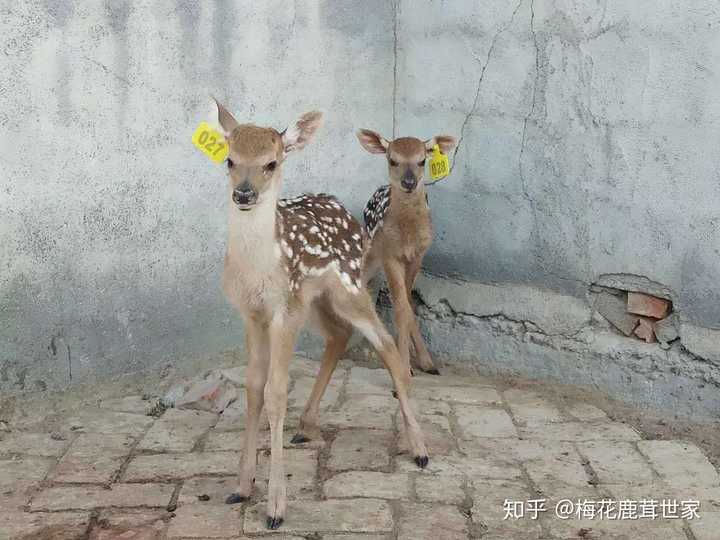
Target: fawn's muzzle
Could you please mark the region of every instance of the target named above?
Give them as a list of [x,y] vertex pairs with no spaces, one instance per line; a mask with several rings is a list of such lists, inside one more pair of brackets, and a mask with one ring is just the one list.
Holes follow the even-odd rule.
[[235,204],[242,210],[246,210],[257,202],[257,193],[253,189],[246,186],[241,186],[234,189],[232,195],[232,199]]
[[401,181],[401,185],[403,189],[409,192],[415,189],[417,185],[417,178],[413,175],[405,175]]

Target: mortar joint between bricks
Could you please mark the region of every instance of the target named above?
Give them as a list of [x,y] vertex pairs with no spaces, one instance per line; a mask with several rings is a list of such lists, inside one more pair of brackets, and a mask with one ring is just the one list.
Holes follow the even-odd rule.
[[110,479],[109,484],[117,483],[123,476],[127,470],[130,462],[138,453],[137,451],[140,443],[154,425],[157,420],[155,418],[134,441],[130,447],[129,451],[120,467]]

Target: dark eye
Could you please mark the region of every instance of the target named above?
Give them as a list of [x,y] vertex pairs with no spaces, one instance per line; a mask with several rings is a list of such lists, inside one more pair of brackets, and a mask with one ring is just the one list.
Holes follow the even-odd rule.
[[268,172],[270,172],[274,171],[277,165],[277,162],[275,161],[271,161],[264,166],[264,170]]
[[422,167],[426,166],[425,165],[426,160],[424,158],[422,161],[418,162],[418,166]]
[[398,165],[398,163],[391,159],[389,159],[389,163],[391,167],[394,167]]
[[234,162],[230,159],[228,158],[226,161],[228,168],[229,169],[230,169],[234,166]]

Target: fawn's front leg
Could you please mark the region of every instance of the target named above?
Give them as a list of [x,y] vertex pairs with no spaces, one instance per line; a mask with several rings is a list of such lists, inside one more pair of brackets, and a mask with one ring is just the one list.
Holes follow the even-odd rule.
[[245,379],[247,408],[246,412],[245,435],[245,443],[241,460],[237,489],[225,499],[227,504],[236,504],[250,497],[255,480],[257,457],[257,444],[260,416],[264,401],[264,390],[267,378],[269,361],[269,339],[267,326],[252,317],[248,317],[245,322],[246,332],[246,346],[249,356]]
[[410,372],[410,339],[419,340],[423,346],[418,350],[418,362],[421,370],[429,373],[437,372],[428,354],[424,357],[421,351],[426,352],[410,301],[407,281],[409,277],[405,264],[396,260],[392,260],[385,263],[385,271],[392,299],[395,323],[398,336],[397,346],[404,363]]
[[389,260],[385,262],[384,267],[393,306],[394,319],[397,335],[397,346],[401,358],[409,373],[411,372],[409,348],[410,346],[410,331],[409,320],[412,315],[411,307],[407,299],[405,280],[405,269],[404,264],[396,260]]
[[416,318],[412,309],[412,292],[414,284],[422,263],[422,257],[418,257],[406,265],[405,279],[408,301],[410,305],[412,320],[411,331],[411,338],[415,348],[417,361],[421,370],[429,374],[436,375],[440,374],[439,370],[435,367],[419,328]]
[[270,425],[271,441],[271,457],[269,477],[267,509],[267,528],[276,529],[282,524],[286,511],[286,479],[284,474],[283,451],[283,436],[284,420],[287,407],[288,371],[296,335],[302,321],[298,314],[281,313],[274,316],[270,326],[269,334],[270,338],[270,363],[268,377],[264,392],[265,402]]

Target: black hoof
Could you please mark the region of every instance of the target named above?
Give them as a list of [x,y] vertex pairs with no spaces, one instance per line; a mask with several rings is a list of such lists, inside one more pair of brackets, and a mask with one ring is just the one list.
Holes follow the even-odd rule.
[[283,519],[282,517],[275,517],[275,518],[268,516],[267,519],[267,528],[271,530],[275,530],[279,528],[282,524],[284,520]]
[[440,375],[440,373],[437,368],[433,368],[426,371],[424,372],[431,375]]
[[410,369],[410,376],[413,377],[414,377],[414,370],[412,369]]
[[414,459],[416,464],[422,469],[426,468],[428,464],[429,460],[428,456],[416,456]]
[[292,445],[293,444],[299,444],[308,442],[312,439],[310,439],[303,434],[301,433],[296,433],[291,440]]
[[225,501],[226,504],[237,504],[244,501],[248,499],[248,498],[241,495],[237,493],[233,493],[227,497]]
[[398,399],[398,395],[396,390],[393,390],[392,392],[392,396],[396,399]]

